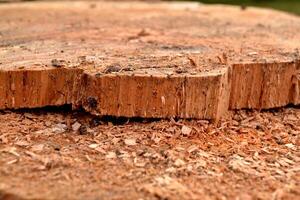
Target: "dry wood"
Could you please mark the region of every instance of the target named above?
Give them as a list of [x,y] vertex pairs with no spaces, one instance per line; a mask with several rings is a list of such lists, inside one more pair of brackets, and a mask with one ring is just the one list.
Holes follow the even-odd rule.
[[194,3],[170,3],[120,2],[116,3],[110,2],[27,2],[27,3],[0,4],[0,109],[12,109],[41,107],[50,105],[57,106],[71,103],[74,108],[82,107],[93,114],[133,117],[191,118],[218,119],[229,109],[253,108],[258,109],[279,107],[289,104],[299,104],[299,76],[300,18],[275,11],[250,8],[242,11],[239,7],[219,6],[206,6]]

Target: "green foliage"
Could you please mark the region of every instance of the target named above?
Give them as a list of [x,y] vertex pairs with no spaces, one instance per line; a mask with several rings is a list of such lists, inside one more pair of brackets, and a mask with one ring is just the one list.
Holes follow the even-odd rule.
[[195,1],[199,1],[205,3],[213,3],[230,4],[237,5],[252,6],[265,7],[272,8],[289,12],[293,13],[298,14],[300,15],[300,0],[193,0]]

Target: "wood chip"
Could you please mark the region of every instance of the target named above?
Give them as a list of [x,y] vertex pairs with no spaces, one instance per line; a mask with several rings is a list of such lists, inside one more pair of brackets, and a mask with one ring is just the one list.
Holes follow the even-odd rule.
[[76,132],[77,131],[80,129],[81,125],[79,122],[74,122],[76,123],[72,124],[72,130]]
[[187,136],[189,136],[191,134],[192,130],[190,127],[184,125],[183,127],[182,125],[181,131],[182,135]]
[[90,144],[89,147],[89,148],[94,149],[98,147],[100,145],[96,143],[92,143],[94,144]]
[[109,159],[117,158],[116,157],[116,153],[114,152],[108,152],[106,156],[105,157]]
[[125,138],[124,143],[129,146],[133,146],[136,145],[136,139],[132,138],[128,139],[126,139]]
[[176,159],[174,163],[174,166],[179,167],[180,167],[186,164],[185,163],[184,161],[180,159]]
[[15,145],[20,146],[21,146],[25,147],[30,145],[30,143],[24,140],[20,141],[17,141],[15,144]]

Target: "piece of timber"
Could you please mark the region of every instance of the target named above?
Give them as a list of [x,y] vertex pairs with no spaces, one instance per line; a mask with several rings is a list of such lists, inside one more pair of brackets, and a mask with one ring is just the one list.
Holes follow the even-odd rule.
[[300,45],[300,18],[277,11],[251,8],[243,9],[230,6],[210,6],[194,3],[98,2],[77,2],[31,2],[0,4],[0,109],[31,108],[71,104],[74,109],[82,107],[87,111],[97,115],[106,115],[132,117],[167,118],[171,117],[212,119],[217,120],[229,109],[265,109],[300,103],[299,91]]
[[300,79],[299,75],[300,63],[299,61],[293,61],[289,62],[275,63],[235,64],[232,67],[232,82],[231,89],[230,108],[233,109],[247,108],[264,109],[280,107],[290,104],[296,105],[300,103],[299,93],[300,95]]
[[169,118],[173,117],[192,118],[217,119],[228,110],[228,103],[229,99],[228,90],[228,77],[227,68],[193,75],[173,75],[157,74],[153,75],[150,73],[125,74],[119,75],[113,74],[96,76],[85,73],[82,79],[81,88],[77,90],[80,94],[75,99],[74,105],[82,105],[85,110],[95,114],[134,117],[143,117],[160,118],[165,117]]
[[55,68],[53,69],[18,70],[0,71],[0,108],[3,109],[12,108],[16,109],[21,108],[36,108],[48,106],[55,106],[59,105],[72,104],[75,83],[81,74],[82,70],[74,69]]

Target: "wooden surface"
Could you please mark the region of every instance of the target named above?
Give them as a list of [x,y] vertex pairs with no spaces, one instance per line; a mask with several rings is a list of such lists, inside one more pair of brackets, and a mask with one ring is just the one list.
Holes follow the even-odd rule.
[[300,18],[275,11],[250,8],[242,11],[239,7],[221,6],[206,6],[194,3],[92,2],[28,2],[22,3],[0,4],[0,109],[43,107],[49,105],[57,105],[72,104],[75,109],[81,107],[94,114],[133,117],[168,117],[218,119],[229,109],[253,108],[258,109],[279,107],[299,103],[299,79],[298,70],[300,66]]

